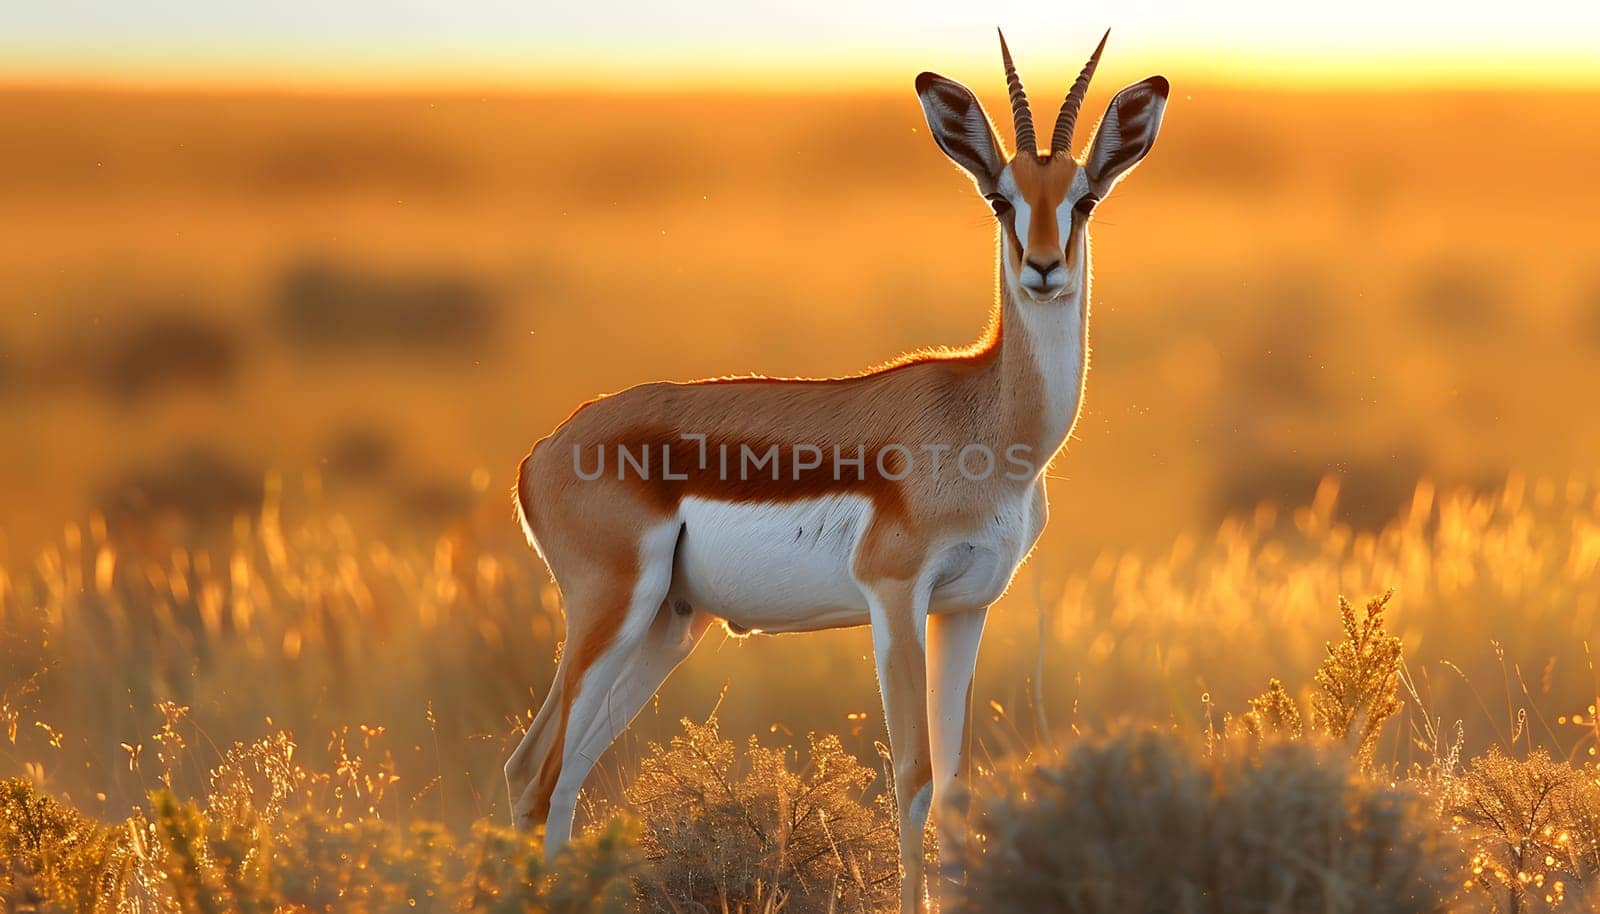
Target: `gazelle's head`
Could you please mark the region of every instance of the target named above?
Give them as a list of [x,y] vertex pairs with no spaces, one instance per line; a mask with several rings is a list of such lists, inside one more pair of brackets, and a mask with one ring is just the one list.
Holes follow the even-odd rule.
[[1095,207],[1151,149],[1160,126],[1169,89],[1167,79],[1157,75],[1124,88],[1113,98],[1081,160],[1071,150],[1076,119],[1105,44],[1104,36],[1068,93],[1058,113],[1048,148],[1038,148],[1029,104],[1002,35],[1000,40],[1016,134],[1016,153],[1008,159],[984,110],[971,91],[960,83],[927,71],[917,76],[915,85],[934,138],[949,157],[970,175],[1001,225],[1005,281],[1015,294],[1039,303],[1061,300],[1081,290],[1086,272],[1086,225]]

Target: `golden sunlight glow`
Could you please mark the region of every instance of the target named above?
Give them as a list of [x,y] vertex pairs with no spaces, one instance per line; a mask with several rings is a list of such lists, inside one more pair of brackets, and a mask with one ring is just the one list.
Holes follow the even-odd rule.
[[[632,2],[600,5],[471,0],[449,5],[348,0],[328,8],[250,0],[217,4],[107,4],[93,0],[15,6],[0,15],[0,77],[23,80],[244,81],[312,85],[426,83],[586,88],[718,86],[745,89],[898,85],[905,73],[932,67],[958,72],[993,63],[994,9],[948,0],[862,4],[702,0],[691,5]],[[1262,86],[1564,86],[1600,84],[1600,4],[1562,0],[1499,4],[1363,0],[1311,5],[1245,0],[1201,4],[1179,0],[1158,0],[1107,7],[1051,2],[1007,6],[1001,21],[1028,70],[1052,78],[1073,72],[1100,29],[1115,28],[1113,68],[1161,68],[1197,78]]]

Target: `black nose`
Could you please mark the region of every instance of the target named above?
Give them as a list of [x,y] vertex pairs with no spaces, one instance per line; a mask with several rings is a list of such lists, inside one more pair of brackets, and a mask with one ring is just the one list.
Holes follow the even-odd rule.
[[1060,261],[1055,261],[1049,264],[1040,264],[1030,259],[1025,262],[1026,266],[1031,267],[1038,272],[1041,278],[1047,277],[1053,269],[1060,265]]

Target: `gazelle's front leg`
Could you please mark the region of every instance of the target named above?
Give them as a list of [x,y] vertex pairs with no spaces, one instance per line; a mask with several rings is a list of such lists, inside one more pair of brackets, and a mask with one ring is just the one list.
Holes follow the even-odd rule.
[[959,851],[966,837],[966,816],[946,806],[955,783],[967,780],[969,767],[968,744],[972,680],[988,608],[982,608],[933,614],[927,620],[927,715],[929,720],[932,776],[932,801],[939,833],[939,867],[934,876],[937,897],[942,897],[947,868],[961,859]]
[[872,636],[891,749],[899,824],[900,857],[903,881],[902,910],[905,914],[920,912],[923,895],[923,835],[931,800],[932,777],[927,722],[927,686],[925,648],[928,596],[925,587],[911,580],[880,583],[869,590],[868,599]]

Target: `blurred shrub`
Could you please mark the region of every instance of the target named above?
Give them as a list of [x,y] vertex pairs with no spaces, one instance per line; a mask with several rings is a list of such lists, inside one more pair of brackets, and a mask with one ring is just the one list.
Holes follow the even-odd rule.
[[204,445],[179,452],[163,462],[131,469],[105,486],[96,500],[101,514],[119,526],[124,533],[158,524],[190,526],[206,530],[228,523],[238,514],[254,514],[261,508],[264,474]]
[[1168,127],[1171,135],[1165,136],[1167,158],[1145,176],[1233,200],[1241,193],[1275,193],[1293,177],[1291,170],[1297,164],[1282,132],[1271,129],[1270,122],[1245,111],[1233,111],[1220,107],[1207,111],[1207,116],[1174,123]]
[[1297,410],[1327,410],[1338,400],[1338,391],[1330,385],[1323,367],[1337,346],[1339,317],[1337,280],[1320,264],[1299,262],[1281,265],[1272,272],[1249,276],[1243,289],[1231,284],[1213,292],[1222,313],[1240,326],[1243,337],[1236,344],[1242,357],[1226,362],[1238,396],[1263,398]]
[[0,396],[7,394],[15,385],[18,372],[16,357],[7,346],[4,340],[0,338]]
[[459,192],[472,182],[474,164],[444,145],[436,145],[405,130],[370,124],[348,125],[326,122],[313,129],[285,129],[240,156],[240,165],[253,166],[252,173],[238,176],[274,195],[285,193],[322,194],[376,188],[394,188],[413,193]]
[[1307,453],[1235,452],[1219,463],[1218,478],[1213,487],[1214,511],[1218,518],[1243,516],[1263,504],[1291,504],[1303,502],[1325,478],[1333,477],[1339,480],[1338,520],[1357,530],[1377,531],[1392,520],[1411,497],[1422,461],[1404,453],[1385,457],[1321,456]]
[[1420,269],[1410,300],[1416,313],[1433,329],[1461,335],[1502,329],[1509,311],[1503,274],[1482,263],[1456,257],[1436,261]]
[[112,398],[131,399],[186,386],[212,390],[223,387],[235,379],[241,358],[241,346],[233,330],[198,313],[201,309],[193,307],[181,310],[147,315],[112,338],[105,351],[85,367],[94,372],[104,393]]
[[438,528],[451,520],[467,514],[478,501],[477,496],[469,485],[463,482],[436,478],[421,478],[410,481],[396,490],[395,495],[399,507],[409,518],[425,528]]
[[956,885],[953,912],[1162,912],[1340,912],[1378,914],[1451,910],[1449,900],[1461,882],[1462,859],[1423,803],[1408,792],[1364,780],[1344,755],[1306,742],[1269,741],[1256,752],[1207,756],[1187,746],[1179,736],[1151,731],[1128,731],[1107,739],[1078,744],[1060,762],[1019,767],[983,786],[974,801],[974,840],[968,842],[965,883]]
[[640,881],[648,910],[662,912],[697,910],[803,914],[884,911],[899,894],[899,868],[895,820],[885,802],[865,802],[861,795],[876,775],[843,749],[836,735],[810,736],[806,763],[797,771],[790,769],[788,748],[764,749],[752,737],[741,752],[731,740],[721,739],[714,717],[703,725],[684,720],[685,733],[664,746],[656,744],[625,794],[644,822],[643,848],[650,862],[650,875]]
[[338,430],[328,444],[323,465],[324,473],[331,478],[355,481],[370,481],[384,476],[392,469],[397,457],[397,444],[393,437],[381,429],[365,426],[355,426]]
[[456,275],[390,275],[309,259],[287,269],[280,280],[274,319],[281,333],[296,344],[310,348],[340,348],[364,346],[383,346],[417,350],[459,349],[483,344],[493,329],[498,310],[490,291],[467,277]]
[[[1600,273],[1588,278],[1577,303],[1579,330],[1583,337],[1593,346],[1600,346]],[[0,377],[3,377],[3,369],[0,369]]]

